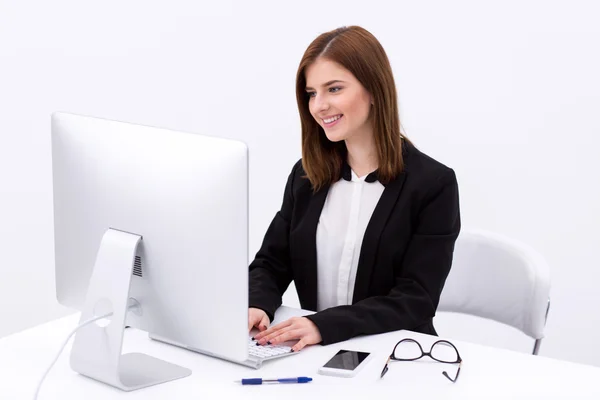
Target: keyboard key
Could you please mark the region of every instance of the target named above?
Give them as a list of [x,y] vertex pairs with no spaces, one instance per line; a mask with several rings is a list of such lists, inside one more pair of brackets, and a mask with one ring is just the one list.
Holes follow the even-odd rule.
[[248,342],[249,350],[249,355],[255,357],[262,359],[269,359],[267,358],[278,356],[286,353],[290,353],[291,349],[289,346],[271,345],[257,346],[255,340],[254,342],[250,337]]

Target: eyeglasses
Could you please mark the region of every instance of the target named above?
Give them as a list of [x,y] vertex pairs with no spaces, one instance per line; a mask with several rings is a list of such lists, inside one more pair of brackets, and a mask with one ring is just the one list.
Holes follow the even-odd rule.
[[442,374],[447,377],[450,381],[455,382],[458,378],[460,371],[462,360],[455,346],[447,340],[440,340],[433,343],[429,352],[424,352],[420,344],[413,339],[408,338],[400,341],[396,344],[392,353],[389,357],[381,373],[381,379],[388,372],[388,365],[391,360],[402,361],[412,361],[417,360],[425,356],[429,357],[436,361],[447,364],[458,364],[458,369],[453,380],[445,370]]

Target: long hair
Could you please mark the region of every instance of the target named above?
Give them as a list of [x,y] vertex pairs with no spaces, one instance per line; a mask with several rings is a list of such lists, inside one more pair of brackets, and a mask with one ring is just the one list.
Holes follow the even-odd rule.
[[325,186],[340,180],[342,165],[348,153],[344,142],[330,142],[323,129],[310,113],[308,104],[309,98],[306,92],[306,69],[319,58],[335,62],[351,72],[372,96],[374,104],[371,110],[374,138],[379,164],[377,173],[379,182],[388,183],[404,170],[404,163],[402,151],[402,140],[410,142],[400,131],[400,124],[396,88],[390,63],[384,50],[379,42],[370,32],[359,26],[340,27],[340,28],[321,34],[307,48],[301,60],[296,77],[296,95],[301,122],[302,158],[303,168],[315,192]]

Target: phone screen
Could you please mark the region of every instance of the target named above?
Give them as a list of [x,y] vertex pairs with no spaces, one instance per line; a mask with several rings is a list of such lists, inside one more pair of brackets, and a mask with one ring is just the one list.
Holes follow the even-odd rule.
[[370,353],[353,351],[344,350],[340,350],[337,354],[332,357],[323,367],[329,368],[347,370],[354,370],[359,364],[365,360]]

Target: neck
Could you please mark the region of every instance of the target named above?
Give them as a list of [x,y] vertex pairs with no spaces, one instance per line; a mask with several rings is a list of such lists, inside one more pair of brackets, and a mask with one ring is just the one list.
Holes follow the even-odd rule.
[[348,158],[347,162],[354,172],[359,176],[363,176],[378,169],[378,159],[373,134],[369,135],[362,135],[346,139],[345,143],[348,151]]

